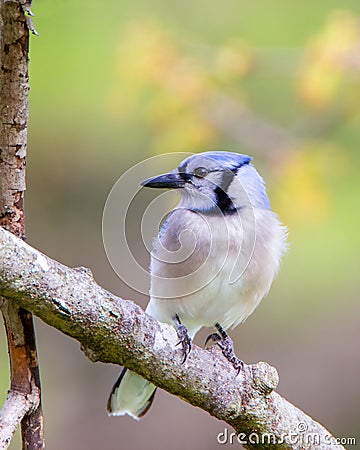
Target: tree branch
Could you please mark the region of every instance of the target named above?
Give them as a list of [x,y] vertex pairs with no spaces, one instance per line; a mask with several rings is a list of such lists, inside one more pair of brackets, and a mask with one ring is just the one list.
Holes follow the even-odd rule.
[[[319,424],[273,391],[278,382],[277,370],[264,363],[246,366],[237,378],[234,369],[223,357],[216,347],[206,350],[194,346],[185,364],[181,364],[182,358],[181,350],[176,349],[177,335],[172,327],[157,322],[131,301],[121,299],[100,287],[94,280],[89,270],[82,268],[69,268],[47,257],[0,227],[0,294],[35,314],[48,324],[79,341],[82,349],[91,360],[124,365],[140,374],[158,386],[196,406],[234,427],[236,431],[254,439],[269,439],[270,444],[247,442],[246,448],[299,449],[342,449],[343,447],[331,442],[331,434]],[[318,439],[317,445],[313,445],[313,438]]]
[[32,395],[24,396],[22,392],[17,392],[13,390],[10,390],[3,405],[0,415],[0,449],[4,449],[8,448],[12,437],[25,415],[31,410],[36,410],[39,405],[39,392],[35,391]]

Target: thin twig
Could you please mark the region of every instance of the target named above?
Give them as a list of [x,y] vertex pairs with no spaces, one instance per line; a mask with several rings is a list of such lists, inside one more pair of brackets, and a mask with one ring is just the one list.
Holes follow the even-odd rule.
[[20,393],[10,389],[0,412],[0,449],[3,450],[7,449],[13,435],[23,418],[29,410],[37,408],[39,396],[37,392],[32,396],[27,397]]

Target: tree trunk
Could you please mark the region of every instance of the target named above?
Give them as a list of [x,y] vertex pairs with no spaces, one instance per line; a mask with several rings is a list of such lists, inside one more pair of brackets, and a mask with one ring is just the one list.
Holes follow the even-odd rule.
[[[24,193],[26,188],[25,180],[28,110],[28,93],[29,89],[28,76],[29,20],[25,15],[25,11],[29,11],[30,4],[18,1],[0,0],[0,170],[0,225],[20,238],[25,239]],[[8,395],[0,415],[0,428],[7,429],[7,435],[0,439],[0,448],[7,448],[13,433],[21,420],[22,449],[44,449],[43,430],[43,418],[41,405],[39,372],[32,315],[3,297],[1,304],[9,350],[11,380]]]

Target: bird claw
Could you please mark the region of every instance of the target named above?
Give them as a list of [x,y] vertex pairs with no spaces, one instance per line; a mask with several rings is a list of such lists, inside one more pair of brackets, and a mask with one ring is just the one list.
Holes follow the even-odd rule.
[[34,15],[34,14],[31,10],[31,2],[26,2],[21,5],[22,7],[23,12],[28,14],[28,15],[33,17]]
[[237,372],[237,377],[244,366],[244,362],[238,358],[235,353],[233,343],[231,339],[220,325],[221,324],[217,323],[215,325],[219,333],[214,333],[208,336],[205,342],[205,345],[211,340],[217,344],[221,350],[224,356],[232,365]]
[[184,364],[187,358],[187,357],[191,350],[192,346],[192,341],[188,334],[187,328],[182,324],[180,320],[178,315],[176,314],[173,319],[173,320],[175,324],[177,333],[179,340],[176,345],[177,346],[181,344],[182,345],[183,357],[182,364]]
[[37,36],[39,36],[39,34],[36,30],[34,26],[34,24],[32,18],[29,16],[25,16],[25,19],[28,30],[34,35]]
[[211,334],[206,338],[205,343],[205,347],[207,344],[210,340],[216,343],[222,339],[220,335],[217,333],[213,333]]

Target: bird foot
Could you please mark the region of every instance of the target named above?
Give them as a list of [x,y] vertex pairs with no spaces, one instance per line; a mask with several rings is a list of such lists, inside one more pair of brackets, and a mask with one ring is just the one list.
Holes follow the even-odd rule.
[[179,342],[175,345],[182,345],[183,357],[182,365],[186,361],[187,357],[191,350],[192,346],[192,341],[188,334],[188,331],[186,327],[182,324],[178,315],[176,314],[173,318],[173,320],[175,324],[177,333],[179,340]]
[[205,345],[211,340],[217,344],[220,348],[224,356],[232,365],[237,372],[237,376],[243,368],[244,364],[235,354],[233,343],[231,339],[218,322],[215,325],[219,333],[213,333],[207,337],[206,342],[205,340]]

